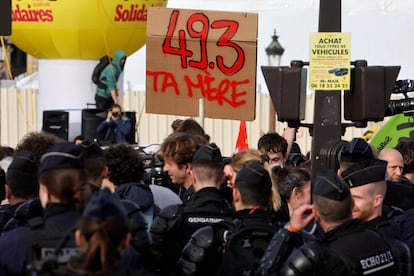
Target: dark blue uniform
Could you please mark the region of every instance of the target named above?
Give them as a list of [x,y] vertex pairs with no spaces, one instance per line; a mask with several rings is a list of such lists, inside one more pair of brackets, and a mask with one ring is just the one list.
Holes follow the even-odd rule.
[[[28,236],[29,227],[20,227],[6,233],[0,237],[0,248],[3,248],[0,252],[0,275],[20,275],[24,273],[26,268],[28,251],[30,242]],[[52,223],[62,230],[62,238],[65,233],[76,225],[78,216],[71,206],[62,204],[48,204],[45,210],[45,220]]]
[[0,232],[2,232],[4,227],[11,218],[13,217],[14,213],[16,210],[22,203],[20,203],[18,204],[11,205],[9,204],[1,205],[0,208]]
[[19,227],[26,226],[28,221],[33,218],[38,217],[43,217],[43,209],[42,207],[39,199],[32,199],[21,204],[17,207],[11,219],[9,219],[3,228],[2,235],[4,234],[4,233]]

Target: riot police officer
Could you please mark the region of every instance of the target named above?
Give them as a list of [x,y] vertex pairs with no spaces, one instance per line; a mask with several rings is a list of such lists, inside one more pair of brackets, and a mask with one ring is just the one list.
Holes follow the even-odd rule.
[[360,224],[358,220],[352,219],[352,212],[353,200],[347,183],[338,176],[333,170],[323,170],[317,174],[312,192],[314,206],[304,205],[295,211],[285,230],[279,231],[276,238],[288,240],[286,232],[296,235],[302,230],[311,219],[315,218],[320,224],[324,231],[324,236],[320,239],[305,243],[300,247],[293,250],[280,270],[280,275],[405,275],[410,275],[411,266],[409,250],[405,244],[397,240],[385,240],[375,232],[368,230]]
[[[89,188],[86,183],[86,175],[84,171],[84,163],[80,148],[72,143],[64,142],[53,145],[49,151],[43,155],[40,161],[39,176],[39,196],[44,212],[44,217],[31,219],[28,223],[29,227],[19,227],[4,234],[0,239],[0,248],[7,249],[0,252],[0,275],[22,275],[26,269],[26,263],[29,271],[41,271],[44,262],[53,257],[62,263],[67,261],[70,257],[78,252],[78,248],[74,242],[72,230],[76,224],[78,216],[85,204],[89,194]],[[60,243],[65,240],[62,244],[60,254],[56,249]]]
[[182,275],[250,275],[257,269],[261,258],[274,234],[279,228],[272,223],[272,218],[268,211],[270,201],[272,192],[272,181],[267,171],[261,163],[255,160],[248,163],[238,172],[233,185],[233,204],[236,211],[234,220],[229,223],[221,223],[201,228],[194,233],[184,249],[181,257],[178,266]]
[[192,233],[203,226],[214,224],[232,218],[233,212],[231,205],[224,197],[218,188],[223,180],[223,159],[219,148],[214,143],[208,145],[202,146],[194,155],[192,162],[191,176],[195,193],[191,200],[181,205],[172,205],[165,208],[161,211],[154,221],[150,230],[152,238],[152,252],[153,268],[159,272],[169,275],[175,272],[175,265],[180,255],[181,250],[188,241]]

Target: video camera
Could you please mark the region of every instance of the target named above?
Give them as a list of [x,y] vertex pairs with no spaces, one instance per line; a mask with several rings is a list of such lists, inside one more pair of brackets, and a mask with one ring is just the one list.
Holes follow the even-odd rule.
[[294,152],[295,153],[290,153],[288,156],[288,160],[291,165],[295,167],[300,167],[301,165],[302,164],[308,161],[308,158],[304,155],[302,153]]
[[149,154],[145,153],[143,154],[144,166],[144,182],[148,185],[153,184],[163,186],[165,186],[169,179],[168,175],[163,171],[164,164],[164,160],[160,159],[162,158],[156,154]]
[[403,114],[407,116],[414,116],[414,98],[410,98],[406,93],[414,91],[414,80],[397,80],[392,93],[395,94],[403,94],[405,98],[396,100],[390,100],[386,110],[386,116],[390,116],[398,114]]

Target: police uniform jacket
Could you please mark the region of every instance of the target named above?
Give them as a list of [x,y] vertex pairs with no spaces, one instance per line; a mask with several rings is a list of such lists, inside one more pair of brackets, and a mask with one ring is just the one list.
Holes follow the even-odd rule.
[[36,199],[29,200],[19,205],[15,211],[12,218],[7,222],[3,229],[2,236],[4,233],[19,227],[26,226],[28,221],[33,218],[38,217],[43,217],[43,213],[44,211],[40,201],[37,197]]
[[[230,222],[223,222],[201,228],[194,232],[190,240],[185,246],[181,257],[178,263],[179,275],[186,275],[186,271],[188,267],[195,267],[195,271],[194,275],[200,276],[209,275],[250,275],[258,265],[262,256],[278,227],[273,225],[271,218],[266,210],[262,208],[254,208],[236,211],[234,220]],[[199,241],[206,241],[200,243]]]
[[400,241],[406,246],[407,246],[411,253],[411,267],[414,262],[414,228],[412,223],[406,215],[402,212],[398,212],[390,211],[389,207],[383,205],[383,215],[361,224],[366,228],[379,233],[381,237],[392,242],[396,241]]
[[389,237],[394,239],[398,239],[406,243],[409,248],[414,248],[414,229],[412,225],[407,216],[403,212],[395,215],[389,214],[385,214],[369,221],[361,224],[368,229],[375,231],[379,233],[384,237]]
[[227,219],[231,220],[233,216],[233,210],[230,203],[226,200],[217,188],[211,187],[206,187],[196,192],[190,201],[180,205],[172,205],[163,209],[155,219],[150,230],[152,239],[152,245],[151,250],[154,269],[166,273],[171,273],[171,270],[175,270],[175,265],[180,255],[181,250],[188,241],[192,233],[201,227],[221,222]]
[[[26,268],[29,242],[28,237],[28,227],[19,227],[8,232],[0,237],[0,260],[0,275],[22,275]],[[72,205],[62,204],[48,204],[45,209],[44,216],[45,220],[53,223],[60,228],[69,230],[75,226],[77,221],[78,215],[74,210]]]
[[392,245],[388,244],[382,237],[373,231],[367,230],[355,220],[351,220],[343,224],[326,233],[323,239],[307,243],[292,252],[282,268],[280,275],[385,275],[408,275],[399,273],[398,269],[399,263],[398,256],[394,255]]
[[16,209],[24,202],[12,205],[8,204],[2,205],[0,207],[0,232],[2,232],[4,227],[11,218],[12,218]]
[[242,210],[236,212],[236,218],[233,222],[228,234],[222,238],[224,247],[223,251],[222,264],[220,268],[220,275],[246,275],[246,273],[253,273],[255,268],[259,266],[262,257],[270,241],[279,228],[279,225],[273,224],[268,212],[262,208],[255,208]]

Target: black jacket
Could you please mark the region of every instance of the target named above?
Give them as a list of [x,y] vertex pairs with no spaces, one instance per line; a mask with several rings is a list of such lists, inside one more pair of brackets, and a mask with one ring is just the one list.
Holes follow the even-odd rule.
[[326,233],[323,239],[307,243],[292,252],[282,268],[280,275],[363,275],[367,274],[372,275],[410,275],[410,268],[409,252],[407,247],[399,247],[399,245],[390,241],[386,241],[377,233],[367,229],[355,220],[351,220],[336,227],[332,230]]
[[162,209],[158,216],[155,218],[150,231],[152,239],[152,257],[154,269],[165,274],[171,274],[175,269],[175,265],[179,258],[181,251],[192,235],[196,230],[204,226],[210,225],[221,222],[225,220],[231,220],[233,216],[233,210],[230,203],[226,201],[223,196],[217,188],[208,187],[200,190],[195,193],[190,201],[180,205],[172,205]]

